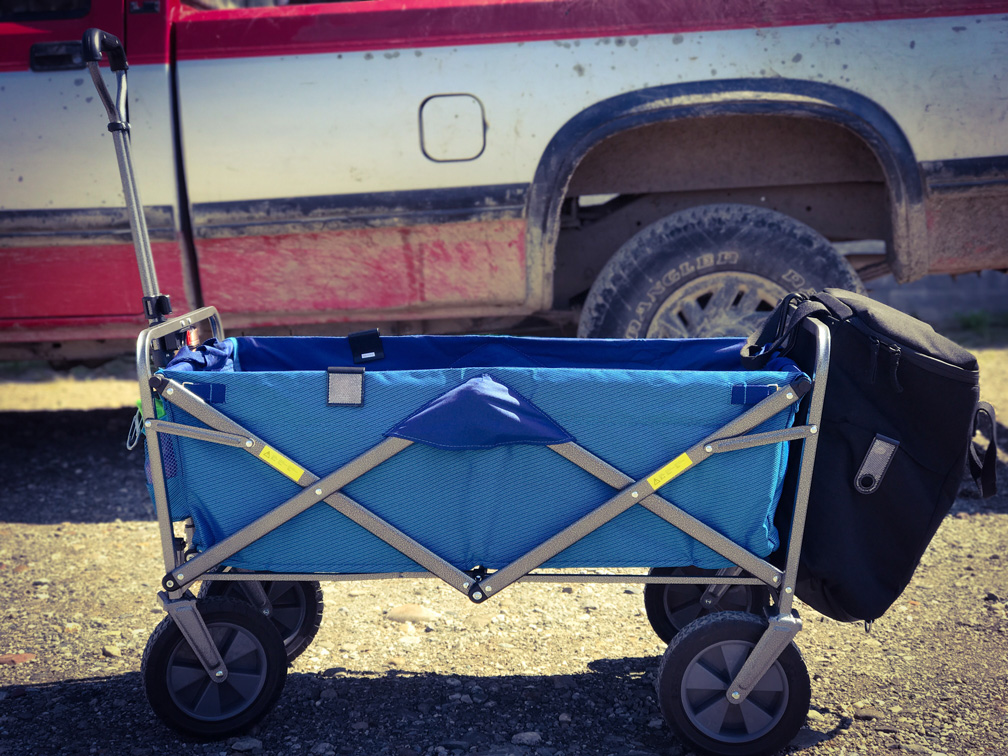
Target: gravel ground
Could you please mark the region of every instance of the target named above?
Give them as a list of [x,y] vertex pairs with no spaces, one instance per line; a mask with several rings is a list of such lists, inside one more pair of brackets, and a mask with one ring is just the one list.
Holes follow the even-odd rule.
[[[204,744],[180,739],[156,720],[145,699],[139,670],[144,644],[163,615],[155,596],[163,567],[142,473],[142,456],[122,448],[135,393],[122,376],[130,371],[127,363],[55,379],[46,371],[8,370],[0,390],[0,754],[297,754],[552,756],[568,755],[677,756],[686,752],[662,720],[652,685],[663,648],[644,616],[641,588],[622,585],[517,584],[486,604],[476,605],[435,580],[325,583],[325,616],[317,639],[291,667],[280,703],[262,723],[243,736]],[[967,485],[937,534],[907,591],[872,630],[828,620],[799,603],[805,625],[797,640],[812,676],[812,706],[806,727],[788,750],[805,754],[1007,754],[1008,744],[1008,496],[980,501]],[[983,397],[1008,411],[1008,348],[980,349]],[[1008,486],[1004,462],[1008,436],[1002,425],[1001,488]],[[393,621],[390,609],[413,611],[414,622]]]

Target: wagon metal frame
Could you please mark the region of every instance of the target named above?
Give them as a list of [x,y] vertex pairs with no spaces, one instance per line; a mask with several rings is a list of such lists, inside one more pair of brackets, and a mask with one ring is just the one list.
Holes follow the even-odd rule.
[[[264,440],[227,417],[177,381],[153,372],[153,351],[164,337],[208,322],[215,337],[224,339],[219,313],[211,306],[145,329],[137,340],[137,364],[157,515],[166,570],[160,595],[163,605],[196,646],[198,657],[209,673],[217,674],[224,667],[184,589],[201,579],[242,581],[273,580],[349,580],[438,577],[477,604],[518,581],[553,582],[601,582],[727,585],[765,585],[774,592],[777,611],[748,665],[735,677],[731,695],[740,701],[802,626],[791,611],[829,358],[829,332],[824,326],[815,322],[816,353],[811,382],[803,378],[780,388],[724,427],[676,456],[651,474],[636,481],[572,441],[548,447],[618,492],[586,516],[500,570],[477,576],[458,569],[339,491],[343,487],[412,444],[408,440],[390,438],[322,478],[279,453]],[[714,455],[759,445],[798,441],[803,443],[786,565],[782,570],[744,549],[655,492],[668,481]],[[295,479],[303,491],[234,534],[192,558],[174,536],[159,448],[160,434],[178,435],[239,448]],[[752,576],[666,577],[624,575],[530,574],[553,556],[635,504],[639,504],[723,556]],[[424,572],[373,573],[225,573],[217,571],[228,558],[321,500],[428,570]],[[808,393],[809,403],[806,422],[783,430],[752,434],[751,430],[790,405],[797,403]],[[206,430],[156,419],[155,398],[175,404],[205,424]]]

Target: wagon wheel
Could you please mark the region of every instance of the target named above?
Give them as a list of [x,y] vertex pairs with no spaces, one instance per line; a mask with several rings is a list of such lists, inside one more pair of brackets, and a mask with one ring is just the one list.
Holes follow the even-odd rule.
[[656,685],[661,710],[672,729],[691,747],[701,752],[721,756],[756,756],[777,752],[791,742],[805,722],[810,701],[810,680],[801,653],[793,643],[789,644],[742,703],[731,703],[726,695],[730,683],[750,654],[767,626],[766,622],[750,614],[739,612],[720,612],[700,618],[683,629],[671,642],[659,666]]
[[144,651],[141,668],[147,698],[156,715],[169,726],[183,734],[203,739],[218,739],[240,732],[266,715],[275,704],[284,686],[287,666],[282,640],[274,625],[245,602],[219,597],[198,600],[197,607],[227,668],[227,675],[222,683],[212,680],[174,622],[168,617],[155,628]]
[[[324,605],[322,589],[318,581],[259,581],[272,607],[269,617],[282,637],[288,662],[293,662],[310,644],[317,634],[321,624]],[[249,598],[242,588],[243,583],[238,581],[203,581],[198,597],[221,596],[248,602]]]
[[579,323],[578,336],[612,338],[674,338],[746,336],[759,329],[781,298],[791,291],[835,287],[863,293],[863,285],[851,264],[818,232],[787,215],[756,206],[721,204],[693,208],[664,217],[631,237],[606,264],[589,291]]
[[[764,586],[748,585],[734,585],[729,587],[713,606],[704,606],[701,600],[708,586],[700,584],[647,584],[644,589],[644,601],[647,618],[656,634],[667,643],[691,621],[716,611],[741,611],[760,615],[769,604],[769,592]],[[709,577],[717,574],[716,570],[688,566],[652,568],[648,575],[662,577]]]

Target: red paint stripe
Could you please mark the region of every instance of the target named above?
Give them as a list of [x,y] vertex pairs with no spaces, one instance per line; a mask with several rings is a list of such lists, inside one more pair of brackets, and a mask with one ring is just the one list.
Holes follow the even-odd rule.
[[[146,64],[167,64],[170,59],[170,19],[178,15],[178,0],[162,0],[157,13],[124,13],[122,0],[92,0],[90,12],[82,18],[70,19],[42,19],[23,23],[13,22],[0,23],[0,72],[30,71],[30,50],[35,43],[79,41],[86,28],[96,27],[118,36],[125,44],[130,66]],[[124,30],[124,17],[129,27]]]
[[19,321],[0,320],[0,344],[22,344],[36,342],[60,342],[78,340],[106,340],[121,339],[133,342],[141,330],[147,327],[147,322],[142,315],[124,316],[57,318],[48,318]]
[[365,3],[338,3],[221,11],[199,11],[184,7],[179,13],[177,55],[180,60],[267,56],[602,37],[886,20],[903,18],[953,16],[1008,12],[1006,0],[857,0],[837,0],[829,5],[819,0],[748,0],[728,4],[703,0],[494,0],[416,0],[404,8],[402,0],[371,0]]
[[13,22],[0,23],[0,72],[30,71],[30,53],[33,43],[79,41],[87,27],[99,27],[122,38],[123,20],[123,9],[121,0],[93,0],[90,13],[84,18],[29,21],[21,23]]
[[[142,290],[133,245],[74,245],[44,248],[34,247],[0,248],[0,325],[10,328],[14,325],[37,326],[35,319],[64,319],[72,325],[76,319],[94,318],[109,319],[124,315],[142,314]],[[185,312],[193,307],[185,295],[182,255],[176,242],[159,242],[152,245],[161,290],[172,297],[174,309]]]
[[351,317],[384,311],[429,310],[444,307],[523,304],[526,297],[525,220],[506,220],[397,228],[359,229],[308,234],[197,240],[203,295],[223,313],[350,313]]

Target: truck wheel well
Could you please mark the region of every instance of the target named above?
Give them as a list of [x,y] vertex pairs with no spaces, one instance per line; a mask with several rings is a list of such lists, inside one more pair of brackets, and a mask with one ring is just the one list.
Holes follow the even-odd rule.
[[[838,124],[816,118],[767,114],[724,114],[651,123],[615,133],[591,147],[579,161],[568,183],[555,253],[554,307],[562,309],[584,296],[602,267],[623,243],[643,227],[670,214],[690,207],[728,202],[765,207],[794,217],[834,242],[873,239],[892,247],[892,215],[883,167],[869,145],[854,132]],[[876,253],[850,260],[867,278],[886,266]]]

